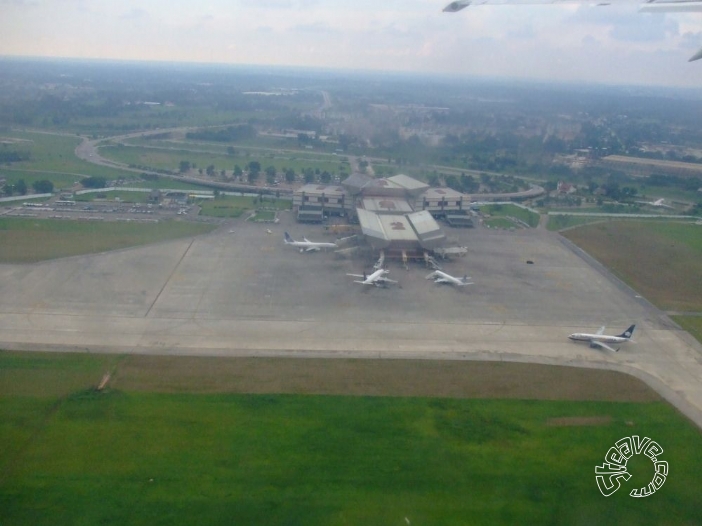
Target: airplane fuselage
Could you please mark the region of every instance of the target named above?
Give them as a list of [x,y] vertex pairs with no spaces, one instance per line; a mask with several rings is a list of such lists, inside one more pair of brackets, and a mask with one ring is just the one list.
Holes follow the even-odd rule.
[[338,246],[333,243],[326,243],[322,242],[318,243],[314,242],[292,241],[294,242],[286,242],[286,244],[300,248],[314,249],[325,248],[335,248]]
[[306,237],[304,241],[296,241],[290,237],[288,233],[285,233],[284,242],[286,245],[293,246],[302,250],[313,251],[317,251],[323,248],[339,248],[335,243],[321,242],[313,242],[306,239]]
[[584,341],[588,342],[595,341],[606,343],[623,343],[629,341],[629,338],[617,336],[603,335],[583,333],[573,333],[568,338],[574,341]]
[[435,271],[428,275],[426,279],[434,279],[434,282],[440,284],[448,284],[458,286],[463,286],[471,284],[467,275],[462,278],[457,278],[439,270],[435,270]]
[[384,275],[389,274],[387,270],[381,268],[375,271],[371,274],[364,280],[359,283],[371,285],[375,285],[379,283],[378,282]]

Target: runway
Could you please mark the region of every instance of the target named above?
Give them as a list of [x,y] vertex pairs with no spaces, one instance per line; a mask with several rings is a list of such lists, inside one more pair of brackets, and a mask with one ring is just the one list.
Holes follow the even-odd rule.
[[[373,261],[337,259],[332,253],[301,253],[282,244],[283,231],[316,241],[331,241],[318,226],[298,226],[286,213],[278,226],[235,222],[210,235],[101,254],[82,256],[30,265],[0,265],[0,347],[5,349],[225,356],[293,356],[525,361],[604,368],[627,372],[643,379],[702,428],[702,347],[655,308],[562,242],[560,236],[541,230],[504,231],[447,229],[449,239],[470,249],[467,256],[445,263],[444,270],[455,275],[469,274],[476,285],[457,289],[424,280],[428,270],[417,265],[406,271],[397,262],[389,262],[390,277],[400,281],[401,288],[381,289],[356,285],[345,273],[369,270]],[[612,335],[633,323],[637,323],[634,341],[615,354],[568,341],[571,332],[593,331],[605,324]]]

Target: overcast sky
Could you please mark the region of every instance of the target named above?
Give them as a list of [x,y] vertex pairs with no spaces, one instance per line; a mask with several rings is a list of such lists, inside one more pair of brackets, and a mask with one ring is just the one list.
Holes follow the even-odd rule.
[[610,83],[702,86],[702,61],[688,64],[687,59],[702,47],[702,13],[640,14],[636,4],[601,7],[591,6],[471,6],[457,13],[442,13],[446,0],[141,0],[0,0],[0,55],[73,57],[301,66],[448,73],[483,76]]

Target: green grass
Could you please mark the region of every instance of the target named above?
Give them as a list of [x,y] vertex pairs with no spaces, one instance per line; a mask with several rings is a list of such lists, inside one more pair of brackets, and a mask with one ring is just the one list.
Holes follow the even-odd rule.
[[[702,481],[702,435],[665,403],[584,402],[282,395],[196,394],[157,394],[117,391],[93,392],[104,371],[115,368],[118,357],[0,353],[0,378],[13,381],[0,383],[0,462],[0,520],[3,526],[57,524],[228,524],[372,525],[405,524],[405,516],[413,524],[691,524],[699,522],[698,489]],[[617,439],[634,434],[649,436],[662,445],[671,472],[662,489],[654,497],[632,500],[627,491],[647,483],[653,473],[650,464],[637,464],[633,479],[612,497],[604,498],[595,487],[594,470]],[[593,426],[552,426],[548,420],[561,417],[597,417],[610,416],[609,424]]]
[[102,193],[88,193],[75,196],[75,201],[79,202],[89,202],[98,199],[111,201],[115,201],[116,198],[119,198],[121,202],[130,203],[147,203],[149,200],[149,193],[145,192],[120,191],[116,190]]
[[193,190],[197,191],[202,190],[212,191],[212,188],[206,186],[189,183],[173,178],[160,177],[159,179],[147,181],[140,179],[126,181],[124,186],[131,187],[155,189]]
[[186,126],[226,125],[236,122],[246,122],[250,119],[264,119],[276,117],[278,112],[268,111],[238,111],[224,110],[207,106],[185,106],[167,107],[141,106],[132,108],[132,111],[125,111],[114,117],[80,117],[72,119],[65,128],[89,135],[94,134],[101,136],[117,135],[137,130],[149,131],[155,128],[168,128]]
[[700,342],[702,343],[702,316],[671,316],[672,319],[686,331],[688,332]]
[[634,221],[618,220],[587,225],[566,231],[562,234],[595,257],[629,285],[662,309],[681,311],[702,311],[702,226],[689,223],[666,221]]
[[25,263],[61,257],[100,252],[183,237],[198,235],[212,230],[213,226],[204,224],[179,221],[166,221],[155,223],[76,221],[41,219],[0,218],[0,263]]
[[214,164],[217,174],[224,168],[229,174],[237,164],[243,169],[250,161],[258,161],[264,170],[269,166],[273,166],[280,172],[283,168],[294,169],[299,176],[303,168],[326,170],[333,174],[343,169],[349,172],[348,163],[344,163],[332,156],[323,156],[292,152],[281,152],[277,149],[242,147],[234,144],[236,155],[226,154],[226,145],[183,141],[176,143],[166,143],[162,146],[154,145],[150,147],[114,145],[100,147],[100,154],[106,158],[129,165],[142,166],[177,171],[181,161],[188,161],[203,169]]
[[280,199],[266,199],[261,204],[256,197],[236,196],[227,196],[225,197],[219,197],[214,200],[204,201],[200,203],[201,208],[200,215],[215,217],[225,217],[234,218],[239,217],[245,212],[262,206],[268,208],[274,208],[277,210],[287,210],[291,208],[291,201]]
[[131,177],[132,173],[108,167],[101,166],[86,162],[77,158],[74,153],[75,147],[82,142],[80,138],[69,135],[57,135],[45,133],[25,132],[13,131],[10,136],[14,138],[20,138],[29,140],[18,144],[18,149],[29,151],[31,158],[27,161],[12,163],[12,168],[26,170],[30,169],[51,172],[59,172],[89,176],[102,176],[112,180],[122,177]]
[[266,210],[258,210],[255,214],[250,220],[253,221],[271,221],[275,219],[275,212]]
[[557,215],[556,215],[548,215],[547,229],[551,231],[556,231],[600,221],[607,218],[592,216]]
[[520,220],[529,225],[530,227],[535,228],[539,223],[539,215],[514,205],[498,205],[490,205],[481,207],[481,211],[486,214],[489,214],[494,217],[502,217],[509,216]]
[[28,189],[32,191],[32,184],[37,181],[48,180],[54,184],[54,191],[71,188],[76,181],[80,181],[81,177],[75,175],[46,172],[28,172],[20,170],[15,170],[3,168],[2,175],[6,178],[8,183],[15,184],[18,180],[23,179],[27,185]]
[[486,226],[492,228],[508,229],[513,228],[521,228],[521,226],[506,218],[500,217],[485,219],[483,223]]

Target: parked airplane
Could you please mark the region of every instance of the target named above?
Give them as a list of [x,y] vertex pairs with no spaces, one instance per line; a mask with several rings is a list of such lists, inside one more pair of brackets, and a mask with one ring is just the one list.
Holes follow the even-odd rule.
[[318,251],[323,248],[339,248],[335,243],[315,242],[309,241],[306,237],[302,237],[304,241],[296,241],[290,236],[288,232],[285,232],[284,237],[284,244],[300,248],[300,252],[307,251]]
[[463,286],[470,285],[474,284],[468,280],[472,279],[466,275],[461,278],[457,278],[439,270],[436,270],[426,276],[426,279],[432,279],[433,277],[435,283],[442,284],[448,284],[458,286]]
[[652,202],[642,201],[636,201],[636,203],[653,206],[654,207],[663,207],[673,209],[674,207],[664,204],[664,199],[662,198]]
[[[483,5],[488,4],[495,5],[514,4],[519,5],[542,4],[595,4],[599,6],[604,6],[614,4],[629,4],[633,3],[642,4],[640,12],[702,12],[702,1],[698,0],[608,0],[604,3],[599,0],[455,0],[446,6],[443,10],[445,12],[456,12],[472,5]],[[702,49],[701,49],[688,60],[690,62],[702,59]]]
[[588,341],[591,348],[603,348],[613,352],[618,352],[619,348],[614,349],[606,344],[611,343],[624,343],[630,341],[636,325],[631,325],[628,329],[621,334],[616,336],[604,335],[605,326],[602,326],[596,334],[582,333],[575,333],[570,335],[569,338],[574,341]]
[[385,287],[391,283],[395,284],[399,282],[385,277],[389,272],[389,271],[381,268],[368,275],[366,275],[365,271],[362,275],[354,274],[348,274],[346,275],[358,278],[362,278],[362,281],[354,280],[354,283],[357,283],[365,285],[372,285],[380,287]]

